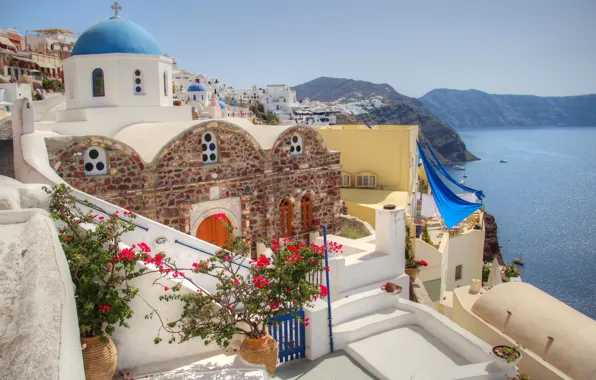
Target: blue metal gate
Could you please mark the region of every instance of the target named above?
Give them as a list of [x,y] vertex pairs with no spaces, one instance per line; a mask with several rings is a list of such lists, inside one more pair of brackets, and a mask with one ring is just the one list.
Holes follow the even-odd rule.
[[[274,317],[275,324],[269,326],[269,333],[277,342],[279,346],[279,358],[280,362],[285,362],[306,357],[305,356],[305,328],[304,324],[300,323],[294,315],[290,314]],[[304,310],[300,309],[297,313],[304,320]]]

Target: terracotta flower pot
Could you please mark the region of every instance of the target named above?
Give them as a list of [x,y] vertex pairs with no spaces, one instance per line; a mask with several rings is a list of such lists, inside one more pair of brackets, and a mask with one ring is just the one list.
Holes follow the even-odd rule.
[[97,336],[88,338],[84,337],[80,337],[81,345],[86,345],[82,352],[83,354],[84,367],[87,380],[110,380],[112,379],[116,369],[117,357],[117,349],[110,338],[106,343],[101,342],[101,337]]
[[405,268],[405,273],[409,275],[411,279],[411,281],[413,281],[417,278],[420,271],[420,268]]
[[254,338],[246,337],[240,347],[240,357],[249,363],[259,365],[265,365],[268,373],[272,376],[275,371],[279,353],[279,348],[277,342],[267,333],[266,335],[260,338]]

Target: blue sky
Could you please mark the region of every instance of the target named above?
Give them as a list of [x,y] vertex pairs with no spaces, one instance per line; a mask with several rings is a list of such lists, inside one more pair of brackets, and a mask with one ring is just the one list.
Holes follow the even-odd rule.
[[[190,0],[166,1],[143,0],[121,0],[122,17],[140,24],[155,36],[163,51],[177,59],[179,66],[191,72],[212,75],[237,88],[274,83],[299,84],[321,76],[343,77],[390,84],[399,92],[409,96],[420,96],[433,88],[477,89],[493,93],[530,94],[545,96],[558,96],[596,93],[596,0],[438,0],[434,1],[370,0],[236,0],[220,1]],[[1,7],[0,27],[15,27],[24,34],[26,30],[51,27],[59,27],[82,33],[87,27],[112,16],[111,1],[95,0],[27,0],[26,4],[10,0]]]

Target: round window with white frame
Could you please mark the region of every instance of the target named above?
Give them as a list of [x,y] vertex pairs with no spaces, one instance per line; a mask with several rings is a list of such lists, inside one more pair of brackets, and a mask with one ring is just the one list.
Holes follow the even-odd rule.
[[91,147],[86,150],[84,157],[84,170],[85,176],[106,175],[107,173],[107,157],[104,149],[99,147]]
[[217,163],[218,161],[218,148],[216,135],[212,132],[205,132],[202,136],[202,160],[204,164]]
[[302,154],[303,152],[303,141],[301,136],[296,134],[291,137],[290,151],[290,155],[293,156],[297,156]]

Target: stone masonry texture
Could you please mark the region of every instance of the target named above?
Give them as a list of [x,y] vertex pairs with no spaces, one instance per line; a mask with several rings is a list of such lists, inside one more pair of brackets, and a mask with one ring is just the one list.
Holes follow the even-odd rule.
[[[324,224],[332,234],[341,209],[339,186],[340,178],[340,152],[329,151],[323,138],[316,130],[308,127],[296,126],[283,131],[271,149],[263,150],[256,140],[245,130],[223,120],[199,123],[167,142],[151,162],[144,162],[132,148],[119,141],[104,136],[59,137],[45,138],[51,166],[67,182],[78,189],[186,233],[191,233],[189,211],[192,205],[210,200],[210,187],[219,186],[219,198],[239,198],[241,203],[241,230],[252,237],[271,239],[281,235],[280,201],[288,196],[293,202],[293,237],[303,241],[308,241],[308,231],[302,230],[301,199],[308,192],[313,198],[313,230],[321,229]],[[104,148],[107,156],[108,175],[85,176],[83,154],[91,146]],[[219,159],[218,163],[204,164],[202,160],[202,134],[207,131],[214,133],[217,137]],[[303,155],[290,156],[290,140],[297,133],[303,138]]]

